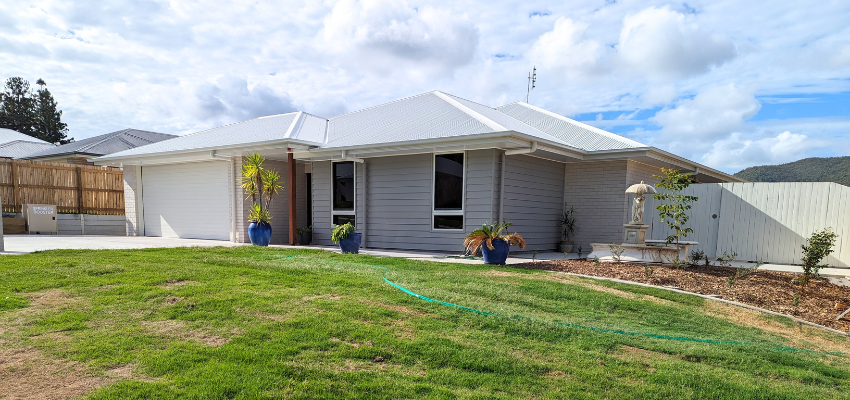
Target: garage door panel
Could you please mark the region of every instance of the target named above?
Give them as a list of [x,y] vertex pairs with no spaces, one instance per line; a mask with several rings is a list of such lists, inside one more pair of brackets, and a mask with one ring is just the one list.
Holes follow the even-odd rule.
[[145,234],[147,236],[229,240],[230,234],[230,220],[228,180],[228,162],[203,162],[199,163],[176,164],[157,166],[147,166],[142,168]]

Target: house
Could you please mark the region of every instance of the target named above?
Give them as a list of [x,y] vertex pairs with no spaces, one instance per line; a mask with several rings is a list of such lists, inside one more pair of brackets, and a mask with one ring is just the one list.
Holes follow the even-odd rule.
[[0,158],[6,158],[8,159],[19,158],[55,147],[55,145],[28,135],[10,129],[0,128]]
[[281,172],[286,189],[272,207],[273,243],[295,243],[294,229],[313,224],[313,244],[330,245],[331,225],[351,221],[363,235],[363,247],[431,251],[459,251],[465,234],[491,221],[510,221],[528,243],[527,250],[552,251],[560,240],[558,220],[565,205],[575,207],[579,229],[574,240],[588,251],[590,242],[621,242],[629,207],[625,187],[641,180],[650,182],[663,166],[692,172],[700,182],[726,182],[740,179],[666,152],[522,102],[492,108],[436,90],[328,119],[302,112],[269,116],[232,124],[97,158],[96,164],[124,166],[127,235],[140,235],[247,241],[248,206],[240,186],[241,156],[258,151],[267,158],[267,165]]
[[46,149],[18,158],[41,161],[60,162],[73,164],[94,165],[87,160],[91,158],[110,154],[174,138],[178,136],[133,129],[126,129],[109,133]]

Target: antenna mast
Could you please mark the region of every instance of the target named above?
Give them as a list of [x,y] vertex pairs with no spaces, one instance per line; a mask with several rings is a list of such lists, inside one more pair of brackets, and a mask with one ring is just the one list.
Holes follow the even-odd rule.
[[533,66],[533,71],[529,73],[528,79],[527,90],[526,103],[528,103],[529,99],[530,91],[534,89],[535,88],[536,80],[536,66]]

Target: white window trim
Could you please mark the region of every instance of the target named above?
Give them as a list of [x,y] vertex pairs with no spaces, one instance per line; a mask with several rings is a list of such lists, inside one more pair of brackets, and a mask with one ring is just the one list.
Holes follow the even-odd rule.
[[[344,160],[340,160],[338,161],[332,161],[330,171],[330,183],[331,189],[330,193],[331,217],[331,225],[333,225],[333,215],[339,215],[354,216],[356,224],[357,198],[357,163],[355,162]],[[353,166],[354,195],[354,201],[353,210],[334,210],[334,194],[335,180],[333,164],[338,163],[342,163],[345,162],[351,162]]]
[[[431,232],[464,232],[466,224],[465,207],[466,203],[468,158],[467,151],[448,151],[446,152],[436,152],[432,154],[432,165],[431,198],[431,209],[432,213],[429,224]],[[435,204],[436,165],[436,156],[446,154],[457,154],[462,152],[463,158],[462,205],[461,210],[435,210]],[[438,229],[434,227],[434,217],[439,215],[454,216],[463,216],[463,228],[459,229]]]

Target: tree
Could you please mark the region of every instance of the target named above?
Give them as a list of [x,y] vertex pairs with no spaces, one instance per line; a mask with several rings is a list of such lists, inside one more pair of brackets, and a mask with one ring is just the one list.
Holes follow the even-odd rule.
[[0,95],[0,127],[14,130],[51,143],[64,144],[73,141],[73,138],[67,139],[67,125],[61,121],[62,111],[58,110],[57,103],[47,88],[44,80],[38,79],[39,88],[35,93],[30,89],[29,82],[20,77],[12,77],[6,81],[4,90]]
[[697,201],[697,197],[684,195],[680,193],[694,181],[689,173],[683,173],[679,170],[662,168],[662,175],[652,175],[661,181],[654,186],[665,190],[653,195],[653,199],[668,202],[657,205],[656,208],[659,212],[660,221],[665,222],[675,233],[667,237],[666,242],[668,245],[675,241],[677,250],[679,247],[679,237],[687,237],[688,234],[693,232],[693,229],[684,227],[690,217],[685,212],[691,208],[690,203]]
[[33,129],[34,123],[34,109],[35,107],[28,82],[20,77],[13,77],[6,80],[4,91],[0,95],[0,128],[5,128],[17,131],[32,136],[37,137]]
[[37,96],[34,100],[35,105],[34,114],[34,124],[35,136],[40,139],[52,143],[65,144],[73,141],[73,138],[67,139],[67,125],[61,121],[62,111],[57,109],[57,104],[49,90],[46,88],[46,84],[41,78],[36,82],[40,87],[37,92]]

